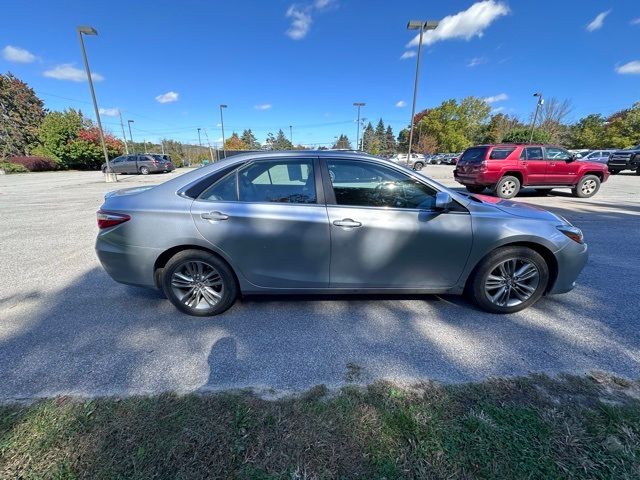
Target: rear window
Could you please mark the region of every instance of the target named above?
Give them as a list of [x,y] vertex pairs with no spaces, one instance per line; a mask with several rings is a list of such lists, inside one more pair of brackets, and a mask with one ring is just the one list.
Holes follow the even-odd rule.
[[487,147],[474,147],[466,150],[462,155],[459,160],[464,162],[475,163],[479,162],[483,160],[487,150]]
[[501,148],[494,148],[491,152],[489,158],[492,159],[500,160],[505,159],[515,150],[515,147],[511,147],[505,148],[499,147]]

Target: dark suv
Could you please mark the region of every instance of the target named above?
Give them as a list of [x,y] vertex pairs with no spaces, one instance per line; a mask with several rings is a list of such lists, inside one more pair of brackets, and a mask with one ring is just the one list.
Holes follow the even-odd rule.
[[[146,175],[150,173],[170,172],[176,169],[168,155],[154,154],[132,154],[118,157],[110,161],[110,168],[113,173],[141,174]],[[106,173],[106,164],[102,164],[102,171]]]
[[623,170],[635,170],[636,175],[640,175],[640,145],[626,149],[613,152],[610,156],[608,162],[608,169],[611,174],[617,174]]
[[546,193],[555,188],[571,188],[575,197],[585,198],[593,196],[600,189],[600,184],[608,179],[609,174],[605,165],[583,161],[576,161],[576,157],[560,146],[533,144],[500,144],[498,145],[481,145],[467,149],[460,157],[454,172],[455,179],[473,193],[481,193],[487,188],[492,189],[500,198],[511,198],[517,195],[521,187],[532,187],[542,193]]

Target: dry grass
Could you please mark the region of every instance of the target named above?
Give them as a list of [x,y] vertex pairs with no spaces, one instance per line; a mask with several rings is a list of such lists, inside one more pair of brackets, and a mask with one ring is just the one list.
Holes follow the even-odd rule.
[[365,389],[346,387],[338,395],[328,395],[324,387],[317,387],[299,397],[268,402],[246,393],[97,399],[89,401],[67,398],[52,399],[29,405],[0,406],[0,478],[250,478],[255,479],[368,478],[640,478],[640,417],[639,384],[600,375],[585,377],[497,379],[478,384],[440,386],[428,384],[405,388],[378,382]]

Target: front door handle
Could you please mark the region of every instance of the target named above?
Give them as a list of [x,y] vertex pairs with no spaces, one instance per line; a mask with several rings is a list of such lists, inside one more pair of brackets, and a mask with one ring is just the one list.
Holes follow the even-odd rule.
[[230,217],[229,216],[225,214],[218,211],[215,211],[207,213],[202,213],[201,216],[202,219],[210,221],[219,221],[226,220]]
[[333,221],[333,225],[345,228],[354,228],[361,227],[362,223],[349,218],[344,218],[346,219],[338,220]]

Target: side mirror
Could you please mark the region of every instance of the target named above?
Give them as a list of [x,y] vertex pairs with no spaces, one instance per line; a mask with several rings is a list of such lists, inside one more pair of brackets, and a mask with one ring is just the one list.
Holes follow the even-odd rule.
[[452,201],[450,194],[446,192],[437,192],[435,200],[435,209],[438,210],[444,211],[448,210]]
[[565,161],[570,162],[572,162],[577,160],[577,155],[573,154],[571,154],[569,158]]

